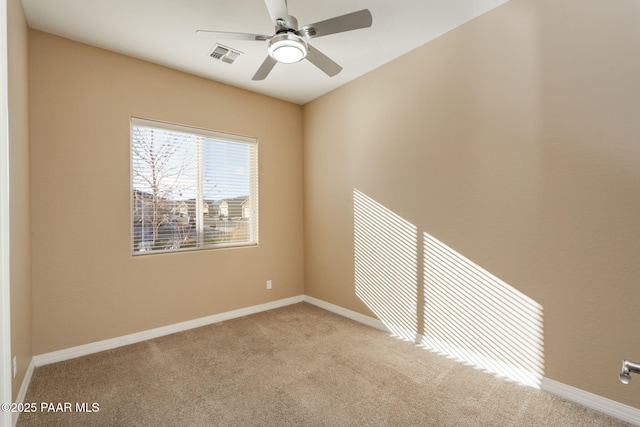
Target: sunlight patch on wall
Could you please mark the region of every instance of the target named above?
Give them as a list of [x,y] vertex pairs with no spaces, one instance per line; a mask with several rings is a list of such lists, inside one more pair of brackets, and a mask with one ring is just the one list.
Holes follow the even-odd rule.
[[542,307],[533,300],[431,236],[423,233],[425,318],[422,344],[428,348],[523,384],[539,388],[544,371],[543,324]]
[[417,228],[410,223],[359,191],[354,189],[354,235],[355,257],[355,293],[378,317],[394,335],[414,342],[418,336],[417,305],[418,288],[417,283]]
[[354,262],[356,295],[371,309],[393,335],[418,343],[423,347],[461,362],[519,383],[539,388],[544,374],[543,321],[543,308],[538,303],[428,234],[420,232],[416,226],[361,192],[354,188]]

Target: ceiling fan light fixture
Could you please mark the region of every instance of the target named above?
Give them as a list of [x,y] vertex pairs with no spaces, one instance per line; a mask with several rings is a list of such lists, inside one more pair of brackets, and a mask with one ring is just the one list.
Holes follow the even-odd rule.
[[293,63],[298,62],[306,57],[308,53],[308,47],[305,41],[300,37],[292,33],[283,33],[275,36],[269,41],[268,50],[269,55],[278,62],[285,63]]

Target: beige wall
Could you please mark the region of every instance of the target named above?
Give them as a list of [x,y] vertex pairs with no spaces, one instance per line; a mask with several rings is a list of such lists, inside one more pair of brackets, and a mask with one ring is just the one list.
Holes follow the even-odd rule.
[[[419,294],[416,316],[429,320],[430,312],[422,307],[423,298],[437,310],[437,298],[423,290],[431,267],[410,269],[428,256],[430,248],[422,249],[422,241],[430,235],[503,280],[519,298],[533,300],[543,308],[544,376],[638,408],[639,381],[623,387],[618,379],[622,358],[639,359],[640,299],[636,298],[640,277],[640,49],[640,7],[636,0],[620,0],[613,3],[594,0],[514,0],[422,47],[304,106],[305,222],[305,294],[366,314],[378,313],[385,308],[368,306],[356,295],[355,282],[358,276],[354,230],[360,220],[354,209],[354,189],[372,201],[371,233],[382,241],[371,247],[372,257],[392,266],[369,280],[384,294],[394,282],[382,276],[405,264],[414,289],[396,291]],[[394,240],[397,232],[384,234],[383,229],[404,224],[418,236],[406,244]],[[412,311],[391,293],[385,304],[396,310]],[[475,302],[461,289],[460,299],[470,302],[469,317]],[[417,331],[429,335],[431,326],[427,320]],[[384,261],[385,245],[393,250]],[[486,307],[486,301],[477,301],[476,307]],[[466,332],[459,329],[450,331],[452,335]]]
[[[302,177],[301,107],[32,30],[29,43],[33,264],[33,353],[40,354],[302,294],[303,288]],[[131,116],[153,119],[255,137],[259,143],[260,243],[258,247],[131,257],[129,120]],[[273,279],[273,290],[265,290],[265,280]]]
[[17,0],[7,0],[8,34],[9,123],[10,165],[10,249],[11,337],[12,357],[17,357],[17,373],[12,385],[14,400],[17,395],[32,356],[31,333],[31,266],[29,148],[28,107],[28,29],[21,2]]

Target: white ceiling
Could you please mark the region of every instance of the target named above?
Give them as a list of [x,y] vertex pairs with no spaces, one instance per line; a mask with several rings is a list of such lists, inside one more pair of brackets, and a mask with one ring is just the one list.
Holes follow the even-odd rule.
[[[313,39],[309,42],[344,68],[337,76],[329,77],[307,61],[291,64],[278,64],[264,81],[251,81],[252,77],[266,56],[267,41],[212,40],[196,36],[196,29],[264,34],[273,35],[274,29],[264,0],[22,0],[29,25],[32,28],[249,90],[300,104],[308,102],[358,77],[504,3],[509,0],[288,0],[289,14],[297,18],[300,26],[363,9],[369,9],[373,16],[373,27]],[[244,53],[232,64],[210,58],[209,54],[216,42]]]

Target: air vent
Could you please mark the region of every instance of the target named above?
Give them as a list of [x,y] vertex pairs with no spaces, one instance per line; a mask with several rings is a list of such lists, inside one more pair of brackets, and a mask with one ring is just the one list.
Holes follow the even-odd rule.
[[209,55],[213,58],[230,64],[234,62],[242,53],[242,52],[236,50],[219,44],[216,44],[213,48]]

